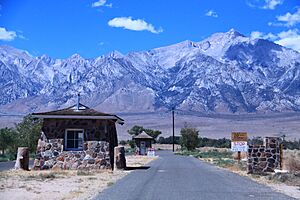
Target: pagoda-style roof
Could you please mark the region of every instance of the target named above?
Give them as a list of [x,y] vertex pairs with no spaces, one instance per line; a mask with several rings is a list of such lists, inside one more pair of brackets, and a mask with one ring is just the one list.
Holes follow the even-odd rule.
[[124,120],[116,115],[100,112],[90,108],[80,103],[78,105],[74,105],[70,107],[64,109],[47,112],[33,113],[32,114],[33,117],[40,118],[52,118],[59,119],[57,118],[66,119],[109,119],[114,120],[120,124],[124,124]]
[[152,139],[153,141],[153,137],[150,136],[144,131],[138,135],[132,138],[137,139]]

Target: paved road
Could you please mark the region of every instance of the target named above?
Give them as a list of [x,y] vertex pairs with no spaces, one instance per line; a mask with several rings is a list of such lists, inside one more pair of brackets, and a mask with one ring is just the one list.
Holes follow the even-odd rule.
[[[5,162],[0,162],[0,171],[9,170],[9,169],[13,169],[15,164],[15,161],[9,161]],[[29,163],[29,167],[30,169],[33,164],[33,160],[30,160]]]
[[125,177],[99,195],[94,199],[105,200],[203,200],[231,200],[235,199],[240,200],[248,199],[255,200],[287,200],[294,199],[282,194],[273,192],[270,188],[259,184],[249,179],[221,169],[191,157],[181,156],[177,156],[168,151],[159,152],[160,158],[159,158],[150,164],[150,168],[146,170],[136,170]]

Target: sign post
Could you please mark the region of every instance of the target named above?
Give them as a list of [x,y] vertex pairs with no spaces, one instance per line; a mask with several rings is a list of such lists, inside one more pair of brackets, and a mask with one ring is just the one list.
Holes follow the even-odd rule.
[[174,111],[174,107],[172,110],[172,129],[173,135],[172,139],[173,147],[173,153],[175,150],[175,124]]
[[241,158],[241,152],[247,152],[248,148],[247,141],[248,140],[247,133],[245,132],[232,132],[231,137],[231,151],[239,153],[238,154],[238,162],[240,162]]

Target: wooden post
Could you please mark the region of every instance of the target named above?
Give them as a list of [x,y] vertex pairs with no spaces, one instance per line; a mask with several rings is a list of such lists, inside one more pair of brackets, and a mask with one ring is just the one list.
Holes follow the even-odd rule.
[[29,148],[27,147],[19,147],[18,149],[16,162],[15,165],[15,169],[20,169],[27,170],[28,172],[29,168]]
[[238,153],[238,157],[237,160],[238,158],[238,162],[240,165],[241,155],[241,151],[236,152]]
[[123,169],[127,168],[126,167],[126,164],[125,151],[124,147],[120,147],[118,146],[114,148],[114,170]]

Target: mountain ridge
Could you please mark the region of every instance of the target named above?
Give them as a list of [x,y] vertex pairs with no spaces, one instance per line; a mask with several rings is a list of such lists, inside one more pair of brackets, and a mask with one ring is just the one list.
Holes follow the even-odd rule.
[[82,102],[97,109],[109,112],[138,112],[162,110],[169,110],[174,107],[180,109],[200,112],[223,113],[240,113],[300,111],[300,53],[276,44],[268,40],[248,38],[233,29],[225,33],[217,33],[199,42],[187,41],[146,51],[132,52],[124,55],[116,51],[91,59],[84,59],[79,54],[75,54],[65,59],[53,59],[45,54],[39,57],[33,57],[24,51],[7,46],[0,46],[0,70],[1,74],[0,85],[0,112],[30,112],[63,108],[74,103],[77,92],[81,92],[83,98]]

